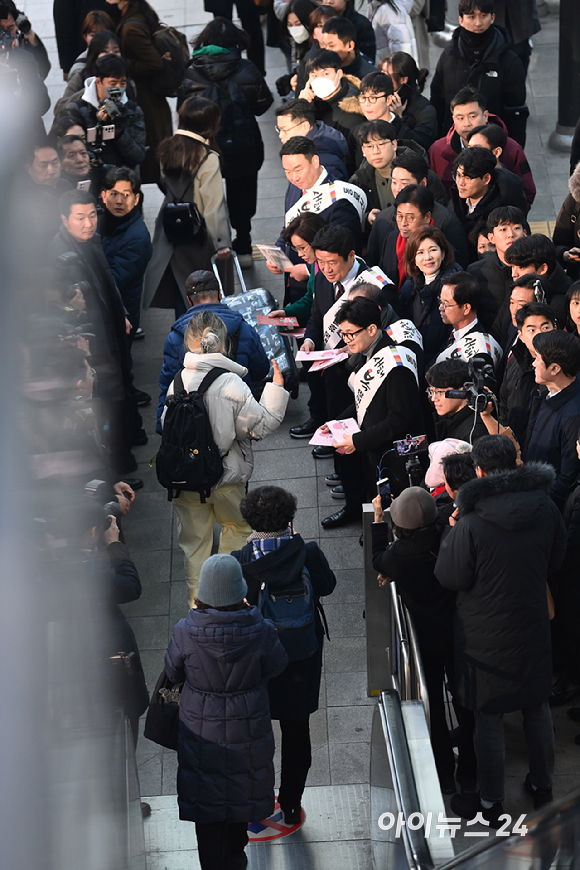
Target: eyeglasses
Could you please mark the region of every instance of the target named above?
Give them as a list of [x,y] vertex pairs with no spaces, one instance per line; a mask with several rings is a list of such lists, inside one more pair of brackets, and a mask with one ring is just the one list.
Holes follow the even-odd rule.
[[303,246],[291,246],[291,250],[301,256],[308,252],[311,246],[307,244]]
[[430,387],[428,387],[425,392],[431,401],[435,396],[443,397],[447,391],[447,388],[441,389],[437,389]]
[[352,341],[358,334],[362,332],[366,328],[362,328],[352,332],[346,332],[340,331],[340,334],[343,340],[348,343]]
[[401,214],[397,211],[396,215],[396,219],[397,223],[404,224],[412,224],[419,220],[420,215]]
[[454,171],[456,172],[452,172],[452,180],[457,181],[465,180],[470,181],[474,180],[480,176],[476,176],[472,177],[462,172],[460,175],[458,171]]
[[454,302],[452,303],[445,302],[443,301],[439,301],[438,307],[441,309],[446,310],[449,308],[454,307],[458,307],[458,304]]
[[378,152],[385,148],[387,144],[391,144],[392,140],[383,140],[379,141],[375,141],[361,144],[362,151],[368,151],[372,152],[376,151]]
[[384,94],[371,95],[367,96],[359,95],[358,98],[359,103],[362,104],[368,103],[370,105],[375,105],[379,99],[385,98],[388,95]]
[[302,120],[297,122],[297,123],[290,126],[282,129],[277,125],[275,127],[275,132],[280,135],[281,134],[287,133],[292,129],[302,124],[304,119]]

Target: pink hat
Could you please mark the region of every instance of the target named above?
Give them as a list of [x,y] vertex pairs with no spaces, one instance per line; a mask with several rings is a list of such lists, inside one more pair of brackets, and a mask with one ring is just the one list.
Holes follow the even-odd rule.
[[434,442],[429,445],[430,464],[425,477],[425,484],[432,489],[444,485],[445,481],[443,471],[442,461],[445,456],[452,454],[466,453],[471,451],[471,445],[464,441],[452,438],[447,438],[442,441]]

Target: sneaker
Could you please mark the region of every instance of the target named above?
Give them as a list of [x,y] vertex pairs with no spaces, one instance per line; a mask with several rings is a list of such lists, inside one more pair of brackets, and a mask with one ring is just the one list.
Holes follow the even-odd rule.
[[344,488],[342,484],[333,487],[331,491],[331,498],[338,500],[344,500],[345,498]]
[[501,825],[499,818],[503,813],[503,802],[496,802],[489,808],[485,808],[480,801],[479,795],[475,794],[461,794],[455,793],[451,799],[450,804],[451,808],[455,815],[467,820],[473,820],[479,812],[485,820],[489,822],[491,828],[498,829]]
[[534,805],[534,809],[538,809],[548,803],[552,802],[553,798],[552,788],[535,788],[532,784],[530,774],[528,771],[524,783],[525,790],[533,799]]
[[302,814],[302,809],[300,803],[297,807],[289,808],[285,809],[281,807],[284,817],[285,824],[290,825],[299,824],[301,820]]
[[340,475],[334,472],[325,477],[324,479],[327,486],[334,487],[341,483]]
[[317,459],[323,459],[332,458],[335,452],[333,447],[330,447],[322,445],[316,445],[311,451],[313,456]]
[[151,395],[141,390],[135,389],[134,394],[138,407],[144,407],[148,406],[151,402]]
[[297,439],[310,438],[317,431],[318,426],[312,418],[310,418],[302,424],[291,428],[289,431],[290,436]]
[[142,339],[145,337],[145,333],[141,327],[138,327],[133,336],[133,340],[137,340]]

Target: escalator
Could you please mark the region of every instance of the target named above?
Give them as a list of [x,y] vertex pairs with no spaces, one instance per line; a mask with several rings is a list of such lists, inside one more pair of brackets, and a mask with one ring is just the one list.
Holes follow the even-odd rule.
[[373,518],[372,506],[366,504],[363,515],[367,644],[368,694],[377,698],[372,725],[370,759],[370,832],[374,870],[422,870],[459,868],[485,870],[580,870],[580,789],[526,817],[512,820],[497,831],[486,831],[481,825],[467,833],[460,820],[448,815],[440,788],[428,730],[428,700],[420,657],[411,618],[397,592],[395,583],[391,583],[389,591],[378,588],[371,558],[370,528]]

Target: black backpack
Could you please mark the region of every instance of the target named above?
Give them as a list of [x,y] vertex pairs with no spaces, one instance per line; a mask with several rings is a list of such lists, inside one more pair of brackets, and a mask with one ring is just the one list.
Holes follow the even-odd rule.
[[185,193],[192,181],[188,181],[186,189],[179,195],[175,195],[168,184],[167,188],[174,202],[167,202],[163,208],[162,220],[164,232],[168,241],[174,245],[202,245],[206,238],[206,223],[198,208],[194,202],[182,201]]
[[156,472],[160,484],[168,490],[168,500],[172,500],[176,491],[177,497],[182,490],[198,492],[202,504],[209,497],[211,490],[223,476],[223,463],[214,439],[203,395],[214,381],[227,370],[214,367],[203,379],[197,391],[188,394],[184,387],[181,371],[174,378],[174,394],[166,399],[167,412],[163,423],[162,441],[156,457]]
[[131,17],[124,22],[123,27],[130,23],[138,24],[150,34],[153,45],[165,62],[163,72],[152,77],[149,86],[153,92],[165,97],[175,97],[183,79],[186,66],[189,59],[189,51],[186,36],[175,28],[160,22],[157,30],[151,32],[146,22],[141,17]]

